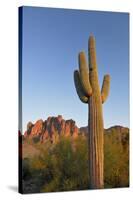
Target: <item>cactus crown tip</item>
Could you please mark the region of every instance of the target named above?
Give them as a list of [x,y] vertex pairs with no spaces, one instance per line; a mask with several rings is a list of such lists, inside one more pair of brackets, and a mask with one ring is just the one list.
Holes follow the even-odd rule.
[[82,55],[86,53],[84,51],[80,51],[79,54],[80,55]]
[[92,33],[90,33],[89,39],[95,39],[94,34]]
[[106,74],[106,78],[110,79],[110,75],[108,74]]
[[90,36],[94,36],[92,32],[90,32]]
[[95,45],[95,38],[93,34],[90,34],[89,39],[89,46],[92,47]]
[[82,50],[79,54],[79,60],[82,59],[84,59],[85,55],[85,52],[83,51]]

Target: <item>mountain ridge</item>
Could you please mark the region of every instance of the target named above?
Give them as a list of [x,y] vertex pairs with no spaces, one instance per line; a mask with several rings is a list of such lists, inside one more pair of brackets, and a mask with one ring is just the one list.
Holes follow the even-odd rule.
[[[26,138],[34,139],[34,140],[42,142],[42,143],[48,140],[50,140],[52,144],[53,143],[58,140],[60,136],[68,137],[70,136],[75,139],[76,138],[80,135],[82,135],[84,136],[88,134],[88,130],[87,126],[85,127],[81,127],[79,128],[76,124],[76,122],[72,119],[65,120],[62,116],[63,115],[58,115],[57,117],[53,116],[48,117],[47,119],[43,121],[42,119],[37,120],[34,124],[32,122],[28,122],[27,126],[27,130],[24,133],[23,137]],[[117,132],[120,141],[121,139],[122,141],[123,134],[129,132],[129,128],[118,125],[114,125],[116,126],[111,126],[110,128],[104,129],[106,134],[107,132],[108,134],[114,130]]]

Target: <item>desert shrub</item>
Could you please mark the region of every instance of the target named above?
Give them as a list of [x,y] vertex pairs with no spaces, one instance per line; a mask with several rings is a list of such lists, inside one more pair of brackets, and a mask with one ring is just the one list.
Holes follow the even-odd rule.
[[[114,130],[114,132],[108,135],[105,135],[105,166],[104,164],[105,186],[107,188],[126,187],[129,185],[129,171],[128,166],[129,168],[128,151],[128,147],[125,148],[127,149],[123,149],[123,145],[121,141],[117,140],[118,137],[116,132]],[[125,146],[125,143],[124,144]],[[127,144],[128,146],[128,143]]]
[[[25,193],[36,192],[47,192],[58,191],[77,190],[88,189],[89,185],[88,153],[88,145],[86,137],[80,136],[73,140],[71,137],[61,137],[59,140],[52,144],[48,141],[44,143],[36,143],[28,140],[27,142],[40,152],[39,155],[28,157],[30,158],[23,159],[23,184],[25,189]],[[128,136],[124,135],[123,144],[119,139],[117,134],[114,129],[111,133],[105,135],[105,149],[104,168],[105,184],[105,188],[122,187],[128,186],[128,181],[129,177],[128,170],[129,163],[128,156]]]
[[52,173],[53,177],[52,181],[50,182],[42,188],[42,191],[47,191],[45,192],[54,191],[74,190],[83,189],[87,189],[88,183],[88,172],[87,153],[85,144],[85,140],[83,140],[80,138],[76,139],[78,140],[73,141],[69,138],[61,138],[60,142],[54,147],[51,153],[51,164],[53,168],[53,169]]
[[23,159],[22,166],[22,176],[24,180],[30,179],[32,175],[31,171],[30,170],[29,164],[29,160],[30,159],[27,158]]

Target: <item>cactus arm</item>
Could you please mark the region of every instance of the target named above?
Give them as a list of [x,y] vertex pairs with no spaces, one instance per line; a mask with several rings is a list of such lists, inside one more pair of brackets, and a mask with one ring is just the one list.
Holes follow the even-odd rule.
[[97,69],[96,54],[95,41],[95,39],[92,34],[89,38],[88,50],[89,56],[89,68],[91,73],[91,70]]
[[85,96],[83,90],[80,79],[79,73],[76,69],[74,72],[74,81],[76,90],[78,95],[80,99],[83,103],[88,103],[88,97]]
[[110,86],[110,75],[105,75],[103,81],[102,89],[101,92],[101,96],[102,102],[103,104],[106,100],[109,94]]
[[80,52],[79,55],[79,64],[80,78],[83,90],[84,90],[84,94],[88,97],[92,95],[92,90],[89,79],[89,71],[86,61],[85,54],[84,52]]

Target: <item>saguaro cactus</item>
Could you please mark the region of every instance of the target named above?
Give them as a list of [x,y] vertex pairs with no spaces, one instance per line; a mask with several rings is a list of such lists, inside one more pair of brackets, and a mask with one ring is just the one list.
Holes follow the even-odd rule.
[[99,189],[104,187],[104,172],[103,174],[104,168],[104,127],[103,120],[102,103],[104,103],[108,97],[110,85],[110,76],[105,74],[102,87],[101,92],[100,89],[98,77],[98,73],[96,59],[95,40],[94,36],[91,35],[89,38],[88,51],[88,60],[89,64],[87,65],[85,54],[84,52],[80,52],[79,55],[79,72],[78,70],[74,71],[74,80],[77,93],[80,99],[83,103],[87,103],[89,108],[88,123],[88,137],[89,159],[89,170],[90,184],[90,188],[95,189]]

